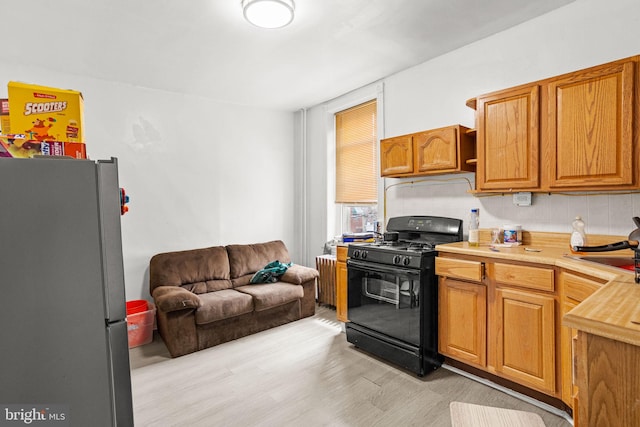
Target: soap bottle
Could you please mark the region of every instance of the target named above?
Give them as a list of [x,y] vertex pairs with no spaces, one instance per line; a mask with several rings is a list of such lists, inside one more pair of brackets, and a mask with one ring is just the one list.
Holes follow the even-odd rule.
[[571,235],[571,247],[582,246],[586,246],[587,242],[585,231],[584,232],[585,227],[585,223],[580,216],[576,216],[572,223],[573,231]]
[[468,242],[469,246],[479,246],[479,210],[480,209],[476,208],[471,209],[469,227]]

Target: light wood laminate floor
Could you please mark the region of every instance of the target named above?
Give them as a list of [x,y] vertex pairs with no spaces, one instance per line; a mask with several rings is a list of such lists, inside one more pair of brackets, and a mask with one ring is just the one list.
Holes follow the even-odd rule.
[[319,305],[315,316],[172,360],[160,337],[156,334],[152,343],[130,350],[135,421],[137,427],[156,426],[385,426],[451,426],[449,404],[456,401],[534,412],[542,417],[547,427],[571,426],[567,420],[521,400],[443,368],[420,378],[357,349],[347,342],[341,323],[335,320],[335,311]]

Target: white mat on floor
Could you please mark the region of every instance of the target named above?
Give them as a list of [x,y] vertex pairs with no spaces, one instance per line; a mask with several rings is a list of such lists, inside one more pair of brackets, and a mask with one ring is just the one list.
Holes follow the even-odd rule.
[[537,414],[523,411],[484,406],[459,402],[451,402],[450,408],[452,427],[546,427],[541,417]]

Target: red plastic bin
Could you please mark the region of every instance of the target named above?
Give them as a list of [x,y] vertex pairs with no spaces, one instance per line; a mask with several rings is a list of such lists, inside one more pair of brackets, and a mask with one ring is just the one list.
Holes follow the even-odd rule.
[[126,302],[126,315],[130,315],[142,312],[148,310],[148,302],[145,300],[132,300]]
[[[129,348],[133,348],[139,346],[150,343],[153,338],[153,332],[155,320],[155,307],[153,303],[150,303],[144,300],[130,301],[138,303],[130,305],[127,301],[127,322],[128,340]],[[136,301],[144,301],[145,305]]]

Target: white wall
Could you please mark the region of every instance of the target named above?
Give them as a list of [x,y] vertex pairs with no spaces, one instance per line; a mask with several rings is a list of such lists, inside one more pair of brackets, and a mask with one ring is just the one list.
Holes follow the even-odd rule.
[[3,63],[0,58],[0,82],[16,80],[83,91],[84,96],[87,152],[92,159],[118,157],[120,185],[130,194],[129,212],[122,217],[123,247],[127,299],[148,298],[148,263],[152,255],[161,252],[235,243],[253,243],[281,238],[290,249],[295,260],[298,249],[294,237],[293,115],[289,112],[255,109],[220,103],[211,100],[58,73],[13,63]]
[[[460,123],[474,128],[474,112],[465,105],[466,100],[485,93],[569,72],[634,55],[640,54],[640,3],[636,0],[578,0],[567,6],[505,31],[384,79],[384,134],[379,137],[388,137]],[[474,174],[437,176],[434,182],[393,186],[387,190],[387,218],[402,215],[440,215],[466,219],[471,207],[481,207],[481,227],[499,226],[508,223],[521,223],[526,230],[569,232],[571,219],[576,215],[582,215],[587,225],[586,233],[619,235],[626,236],[635,226],[630,217],[640,214],[640,195],[569,196],[551,195],[534,195],[532,207],[515,207],[510,196],[480,198],[468,194],[469,184],[474,188]],[[310,246],[315,250],[330,233],[325,230],[314,230]],[[309,144],[325,144],[321,137],[314,134],[320,127],[309,128]],[[310,186],[316,194],[327,190],[323,183],[311,176]],[[323,105],[310,109],[309,114],[321,120]],[[404,181],[395,179],[385,179],[383,185],[388,186]],[[308,148],[319,156],[323,149],[316,147]],[[319,196],[315,201],[317,211],[322,209]]]

